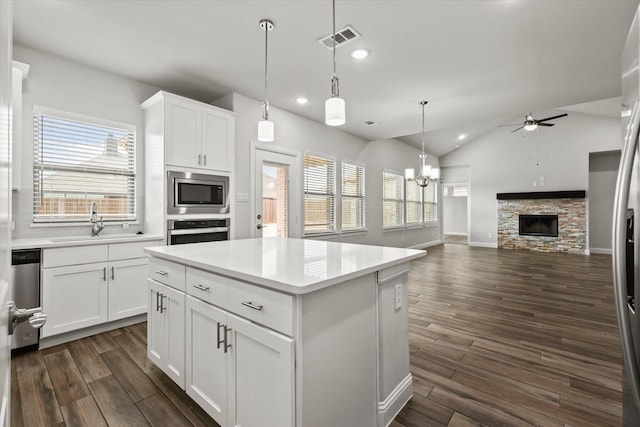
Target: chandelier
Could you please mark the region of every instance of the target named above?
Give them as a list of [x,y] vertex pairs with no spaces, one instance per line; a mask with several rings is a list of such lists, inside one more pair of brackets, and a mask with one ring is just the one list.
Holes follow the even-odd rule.
[[405,169],[405,178],[410,181],[414,181],[419,187],[427,187],[430,183],[439,179],[440,175],[440,169],[432,167],[432,165],[427,164],[427,157],[424,146],[425,142],[425,116],[424,109],[428,101],[420,101],[419,103],[422,107],[422,141],[421,154],[419,155],[420,161],[419,175],[415,177],[415,170],[412,168]]

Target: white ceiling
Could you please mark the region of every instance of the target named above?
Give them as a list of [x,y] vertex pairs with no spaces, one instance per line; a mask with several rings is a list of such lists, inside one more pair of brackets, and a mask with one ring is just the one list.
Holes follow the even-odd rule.
[[[419,147],[421,139],[421,110],[418,101],[429,100],[426,110],[427,150],[438,157],[494,129],[499,124],[520,122],[526,114],[620,96],[621,51],[639,0],[421,0],[336,0],[336,29],[351,25],[363,36],[336,49],[341,95],[347,102],[347,123],[341,130],[372,140],[396,137]],[[330,96],[331,51],[316,41],[331,33],[331,0],[15,0],[14,5],[14,42],[148,83],[185,96],[208,102],[233,91],[258,99],[263,98],[264,32],[257,26],[260,19],[269,18],[276,24],[269,36],[269,99],[273,105],[320,122],[324,120],[324,100]],[[357,62],[349,57],[350,50],[363,46],[371,51],[371,57]],[[306,95],[311,101],[303,107],[294,102],[297,96]],[[376,126],[364,125],[367,120],[376,121]],[[459,134],[468,135],[460,142]]]

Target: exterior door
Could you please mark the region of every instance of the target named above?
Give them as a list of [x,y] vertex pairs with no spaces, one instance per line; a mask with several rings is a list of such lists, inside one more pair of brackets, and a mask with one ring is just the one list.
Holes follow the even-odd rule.
[[0,389],[2,397],[0,405],[0,427],[10,426],[10,372],[11,368],[10,351],[11,343],[8,333],[8,304],[11,299],[10,273],[11,253],[11,156],[11,126],[9,121],[11,116],[12,34],[12,1],[0,1],[0,308]]
[[254,216],[255,222],[254,237],[299,237],[299,213],[298,198],[299,190],[297,170],[297,156],[257,148],[255,152],[255,211]]

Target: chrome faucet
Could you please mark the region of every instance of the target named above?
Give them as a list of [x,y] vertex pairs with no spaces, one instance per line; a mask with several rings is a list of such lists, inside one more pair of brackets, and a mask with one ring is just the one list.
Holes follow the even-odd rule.
[[99,223],[97,217],[97,202],[93,201],[91,207],[91,211],[90,222],[92,225],[91,234],[92,238],[98,236],[100,232],[104,229],[103,217],[101,215]]

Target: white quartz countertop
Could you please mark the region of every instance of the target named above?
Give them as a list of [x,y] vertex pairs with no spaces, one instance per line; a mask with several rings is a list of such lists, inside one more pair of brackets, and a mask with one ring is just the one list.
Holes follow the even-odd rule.
[[410,249],[298,239],[273,237],[260,239],[246,239],[145,248],[145,251],[154,256],[291,294],[306,294],[357,277],[424,256],[427,251]]
[[127,243],[164,240],[163,235],[147,234],[140,234],[129,233],[125,234],[106,234],[95,237],[87,236],[76,236],[48,237],[24,239],[15,239],[11,241],[11,249],[26,249],[49,248],[66,247],[92,245],[100,244],[121,243]]

